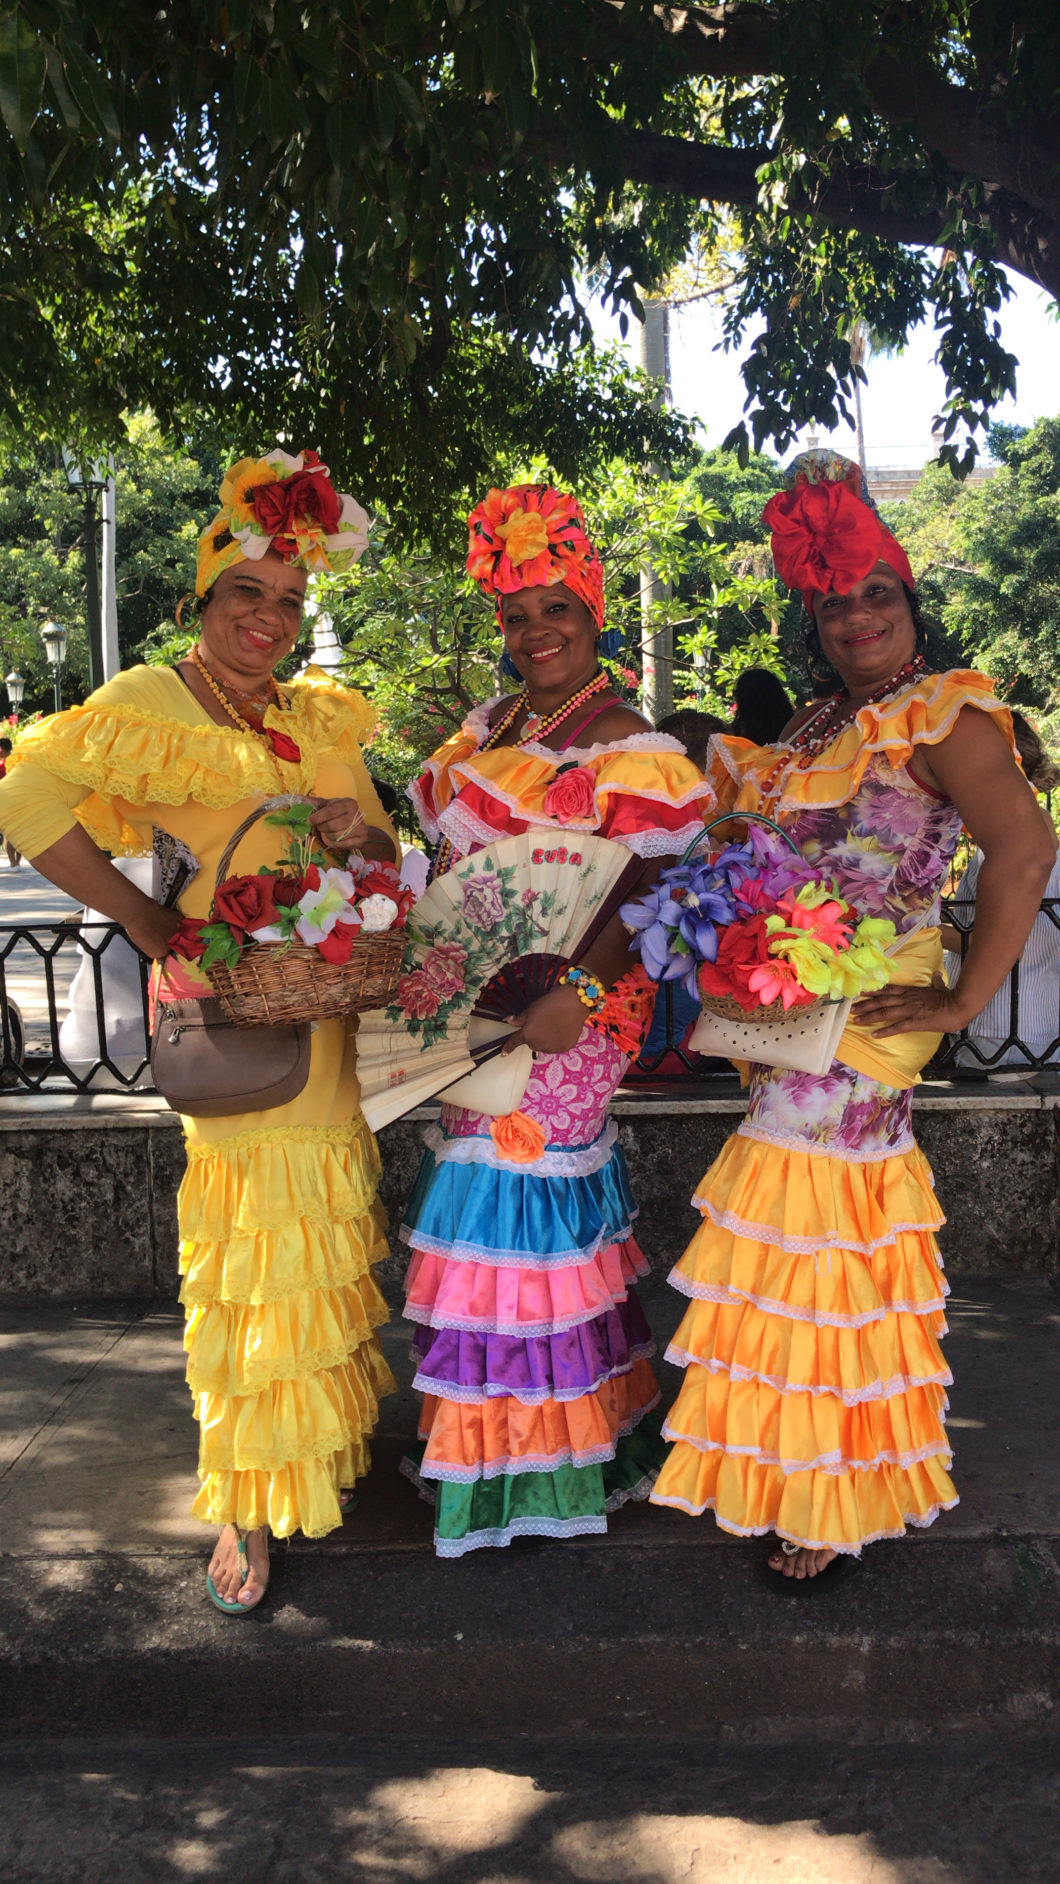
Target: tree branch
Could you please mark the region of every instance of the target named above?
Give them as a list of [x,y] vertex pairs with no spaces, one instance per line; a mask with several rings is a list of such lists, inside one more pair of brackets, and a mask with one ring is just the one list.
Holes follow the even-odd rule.
[[[940,77],[932,68],[895,57],[883,48],[860,76],[875,111],[889,122],[909,124],[924,144],[961,176],[973,176],[1002,189],[1031,208],[1060,219],[1060,142],[1051,128],[1038,122],[1013,132],[1005,114],[1005,101],[992,97],[987,100]],[[752,4],[709,7],[678,7],[659,4],[653,9],[659,32],[669,40],[685,73],[714,78],[774,77],[780,69],[773,47],[776,21],[764,8]],[[613,16],[609,34],[628,54],[641,35],[625,18],[625,0],[602,0]]]

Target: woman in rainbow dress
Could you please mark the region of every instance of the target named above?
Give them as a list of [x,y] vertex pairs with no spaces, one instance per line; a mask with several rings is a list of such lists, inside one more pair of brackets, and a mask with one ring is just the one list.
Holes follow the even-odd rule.
[[[405,1311],[414,1324],[423,1453],[408,1470],[436,1505],[436,1550],[447,1557],[528,1535],[563,1537],[607,1530],[607,1512],[647,1493],[662,1455],[650,1333],[631,1283],[646,1267],[632,1232],[635,1205],[607,1106],[648,1025],[654,994],[617,915],[579,965],[522,1014],[519,1037],[538,1057],[518,1111],[493,1119],[448,1103],[426,1136],[427,1148],[402,1233],[412,1249]],[[599,657],[604,618],[602,564],[574,498],[546,485],[492,490],[471,516],[468,570],[495,604],[507,662],[522,681],[521,690],[480,707],[432,758],[411,793],[440,870],[492,841],[537,827],[573,836],[593,832],[623,845],[652,865],[678,855],[700,828],[712,793],[675,739],[659,735],[618,697]]]
[[[1034,797],[1015,761],[1010,718],[980,673],[931,673],[923,654],[924,632],[907,556],[862,496],[859,469],[828,452],[797,458],[784,489],[766,507],[776,566],[785,585],[802,592],[812,661],[834,669],[836,692],[795,716],[778,745],[760,748],[735,738],[716,739],[715,785],[725,806],[773,817],[859,914],[893,920],[901,940],[891,985],[859,1001],[829,1071],[820,1077],[762,1066],[752,1068],[748,1113],[695,1194],[703,1224],[670,1279],[690,1301],[667,1356],[688,1371],[664,1431],[674,1444],[651,1495],[695,1515],[712,1508],[721,1527],[742,1537],[777,1533],[767,1570],[774,1588],[795,1594],[836,1582],[866,1543],[924,1524],[956,1502],[943,1419],[950,1376],[938,1347],[946,1292],[934,1233],[942,1221],[928,1165],[911,1134],[912,1089],[943,1033],[960,1030],[983,1007],[1021,953],[1052,865],[1053,851]],[[974,937],[955,988],[942,981],[938,904],[963,823],[984,853]]]

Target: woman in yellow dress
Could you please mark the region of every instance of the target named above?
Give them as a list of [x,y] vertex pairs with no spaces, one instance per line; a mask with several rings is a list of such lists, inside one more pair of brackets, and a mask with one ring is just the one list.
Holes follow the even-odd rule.
[[[929,671],[908,559],[862,496],[858,469],[829,453],[809,453],[791,467],[789,487],[766,507],[778,573],[803,599],[811,624],[806,643],[835,673],[834,695],[794,717],[777,746],[719,737],[714,781],[724,806],[773,817],[859,914],[892,919],[901,939],[893,985],[860,1001],[829,1072],[820,1077],[763,1066],[752,1068],[747,1116],[698,1188],[702,1226],[670,1278],[690,1302],[667,1356],[687,1371],[663,1431],[674,1443],[653,1490],[653,1501],[697,1514],[712,1508],[721,1527],[740,1536],[777,1535],[767,1566],[774,1588],[793,1594],[836,1582],[866,1543],[926,1523],[956,1502],[944,1423],[948,1373],[938,1345],[946,1293],[934,1234],[941,1222],[929,1168],[911,1133],[912,1090],[943,1032],[958,1031],[985,1005],[1019,955],[1038,908],[1055,850],[1014,756],[1010,718],[980,673]],[[956,988],[943,984],[938,901],[964,822],[984,853],[975,933]]]
[[[360,755],[373,715],[364,699],[313,669],[292,684],[277,684],[273,670],[292,652],[301,630],[308,569],[347,567],[365,547],[368,521],[353,499],[335,492],[315,453],[275,453],[232,466],[221,487],[221,510],[200,539],[195,607],[199,643],[175,669],[139,667],[116,676],[80,706],[48,719],[23,739],[2,790],[1,824],[44,875],[72,896],[106,913],[151,958],[165,958],[182,915],[202,921],[209,911],[217,864],[233,831],[256,806],[277,793],[301,793],[318,799],[312,822],[329,848],[392,860],[398,849]],[[297,1099],[266,1112],[183,1120],[189,1161],[178,1200],[189,1381],[200,1431],[198,1518],[221,1529],[208,1572],[209,1595],[227,1613],[245,1614],[260,1602],[268,1579],[268,1534],[322,1536],[342,1522],[342,1500],[367,1468],[378,1395],[394,1385],[375,1335],[387,1312],[370,1267],[384,1255],[375,1142],[360,1116],[354,1032],[340,1020],[315,1027],[309,1080]],[[125,879],[103,853],[150,853],[157,830],[187,845],[201,866],[176,911],[163,908]],[[278,860],[284,832],[258,821],[239,847],[235,868],[247,873]]]

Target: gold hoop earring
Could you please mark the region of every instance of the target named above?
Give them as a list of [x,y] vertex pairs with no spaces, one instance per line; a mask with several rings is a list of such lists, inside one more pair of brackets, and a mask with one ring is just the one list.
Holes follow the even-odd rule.
[[186,605],[190,603],[194,604],[197,598],[193,592],[187,592],[178,602],[174,611],[174,616],[178,629],[182,632],[189,633],[193,630],[183,621],[183,612]]

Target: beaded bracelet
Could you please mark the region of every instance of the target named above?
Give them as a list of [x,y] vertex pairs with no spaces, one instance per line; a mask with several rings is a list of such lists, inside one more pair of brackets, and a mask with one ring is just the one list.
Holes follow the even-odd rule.
[[597,977],[576,966],[569,966],[559,978],[559,984],[573,987],[580,1001],[594,1014],[599,1012],[606,1003],[607,992],[602,983]]

